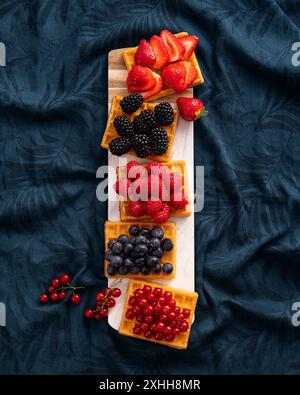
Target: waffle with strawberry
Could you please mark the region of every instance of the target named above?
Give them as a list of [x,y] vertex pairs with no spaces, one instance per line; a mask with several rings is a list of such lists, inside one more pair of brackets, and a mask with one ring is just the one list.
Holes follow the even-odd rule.
[[128,92],[138,92],[143,96],[144,100],[154,100],[175,93],[180,93],[189,88],[203,83],[204,80],[194,51],[198,43],[198,38],[185,32],[173,34],[167,30],[162,30],[159,36],[154,34],[149,41],[142,39],[137,47],[125,49],[123,52],[123,58],[128,70],[127,85]]

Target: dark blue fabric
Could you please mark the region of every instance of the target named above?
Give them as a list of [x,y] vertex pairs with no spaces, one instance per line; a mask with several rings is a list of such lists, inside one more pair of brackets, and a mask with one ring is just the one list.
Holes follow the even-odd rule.
[[[3,0],[0,5],[0,40],[7,46],[7,67],[0,67],[0,205],[0,300],[7,306],[7,327],[0,327],[0,373],[34,374],[49,373],[149,374],[202,373],[299,373],[300,357],[297,352],[300,330],[291,325],[291,304],[300,299],[300,224],[299,180],[300,156],[299,114],[300,69],[291,65],[291,44],[299,40],[300,9],[298,0],[231,0],[125,1]],[[134,45],[140,39],[158,33],[164,27],[174,32],[188,31],[199,36],[198,56],[205,78],[205,85],[195,89],[195,94],[204,101],[209,111],[209,116],[195,124],[195,165],[205,165],[205,209],[196,215],[196,288],[200,295],[196,318],[187,351],[179,351],[120,336],[104,322],[89,322],[81,318],[84,306],[92,304],[95,288],[104,286],[103,267],[103,228],[107,207],[96,200],[96,168],[106,163],[107,155],[99,146],[106,121],[107,103],[107,54],[110,49]],[[80,306],[65,304],[40,306],[38,296],[53,276],[64,271],[72,272],[77,282],[91,285]]]

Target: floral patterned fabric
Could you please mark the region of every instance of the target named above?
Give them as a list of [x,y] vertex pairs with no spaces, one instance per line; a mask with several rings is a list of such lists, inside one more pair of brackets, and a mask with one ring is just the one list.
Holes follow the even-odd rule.
[[[300,299],[300,224],[299,172],[300,164],[299,103],[300,69],[292,65],[292,43],[300,40],[300,9],[298,0],[200,0],[58,1],[2,0],[0,6],[0,39],[7,47],[7,66],[0,69],[0,302],[6,303],[7,325],[0,328],[0,373],[35,374],[51,373],[136,374],[299,373],[300,356],[296,353],[300,330],[291,324],[292,304]],[[195,89],[195,95],[205,102],[210,115],[195,123],[195,165],[205,166],[205,208],[195,215],[196,261],[196,288],[200,296],[188,351],[179,351],[121,336],[104,322],[87,321],[82,318],[83,307],[93,304],[95,289],[105,286],[103,274],[103,225],[107,214],[107,205],[96,200],[96,168],[107,163],[107,153],[99,147],[107,116],[107,54],[111,49],[133,45],[141,39],[158,33],[164,27],[174,32],[187,31],[200,37],[197,52],[206,83]],[[54,275],[65,271],[73,273],[76,282],[90,285],[79,307],[66,303],[41,306],[37,298]]]

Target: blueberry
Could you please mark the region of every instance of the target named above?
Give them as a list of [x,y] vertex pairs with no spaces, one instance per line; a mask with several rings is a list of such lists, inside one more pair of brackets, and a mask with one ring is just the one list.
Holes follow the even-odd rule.
[[147,258],[147,264],[152,267],[152,266],[160,263],[159,259],[158,257],[149,255]]
[[113,255],[114,254],[110,251],[109,250],[106,254],[106,258],[109,262],[110,260]]
[[138,267],[145,266],[146,263],[145,258],[141,257],[143,258],[137,258],[135,261],[135,265]]
[[143,266],[141,269],[141,273],[144,275],[149,275],[151,271],[150,267],[148,266]]
[[117,255],[121,253],[123,248],[122,244],[120,242],[116,241],[113,246],[112,248],[112,252]]
[[139,244],[135,246],[135,249],[134,249],[138,257],[139,256],[143,256],[147,254],[148,253],[148,249],[146,245],[142,244]]
[[156,238],[151,238],[149,242],[149,247],[153,249],[156,249],[160,247],[160,239]]
[[157,273],[156,274],[161,272],[161,267],[160,263],[157,263],[153,265],[151,269],[153,273]]
[[107,272],[110,276],[112,276],[116,274],[117,274],[117,269],[110,265],[108,265]]
[[139,232],[139,230],[140,230],[138,226],[134,225],[132,225],[129,229],[129,231],[130,235],[135,236],[137,236]]
[[132,243],[128,243],[124,245],[123,248],[124,254],[127,256],[131,255],[134,249],[134,248]]
[[170,251],[172,250],[174,246],[172,240],[168,238],[166,238],[162,240],[161,244],[161,248],[165,251]]
[[173,265],[170,263],[165,263],[164,265],[163,263],[162,269],[165,274],[169,274],[173,272]]
[[108,241],[108,248],[111,249],[112,249],[112,248],[116,241],[116,239],[112,239]]
[[164,234],[163,230],[159,227],[155,227],[157,228],[153,228],[151,232],[151,237],[154,238],[163,239]]
[[140,273],[140,268],[138,267],[133,267],[130,271],[131,274],[135,275],[139,273]]
[[136,238],[135,237],[131,237],[130,240],[131,244],[135,245],[136,241]]
[[128,243],[129,239],[129,237],[127,235],[123,234],[119,236],[118,239],[119,242],[124,245],[124,244]]
[[163,252],[161,248],[159,248],[151,251],[152,255],[159,257],[157,258],[162,258],[163,254]]
[[125,266],[129,267],[133,267],[134,265],[134,263],[132,259],[130,258],[125,259],[125,263],[124,261]]
[[129,269],[125,266],[121,266],[119,269],[119,273],[122,275],[126,275],[128,273]]
[[116,255],[112,255],[110,259],[111,266],[112,266],[116,268],[120,267],[122,265],[123,261],[123,260],[120,256]]
[[151,237],[150,236],[150,232],[149,229],[145,228],[143,228],[139,231],[139,235],[141,235],[147,238]]
[[147,244],[147,238],[145,236],[139,235],[138,235],[135,240],[135,244]]

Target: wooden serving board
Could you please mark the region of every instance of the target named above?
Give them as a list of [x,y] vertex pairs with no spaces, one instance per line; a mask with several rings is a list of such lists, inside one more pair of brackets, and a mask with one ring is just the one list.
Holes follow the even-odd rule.
[[[195,279],[194,264],[195,266],[194,247],[194,214],[189,217],[183,218],[170,218],[171,221],[176,223],[177,233],[177,273],[174,279],[167,281],[163,280],[157,281],[165,284],[190,291],[194,291]],[[172,152],[171,160],[186,160],[189,185],[189,190],[193,197],[194,185],[194,155],[193,122],[184,121],[181,117],[179,119]],[[112,98],[116,95],[124,96],[128,94],[126,86],[127,70],[122,58],[122,51],[125,49],[118,49],[109,52],[108,59],[108,110],[110,109]],[[113,185],[116,180],[116,170],[117,166],[121,165],[120,158],[112,155],[108,152],[108,164],[109,168],[108,181],[108,220],[115,221],[120,221],[119,202],[114,200],[115,194],[113,190]],[[109,312],[108,321],[110,326],[117,330],[120,325],[125,299],[125,295],[129,280],[124,279],[117,285],[122,291],[122,295],[117,301],[116,306]],[[176,107],[176,100],[178,95],[173,95],[162,98],[160,101],[167,101]],[[180,94],[179,96],[193,97],[193,87]],[[116,279],[108,279],[108,286],[117,281]],[[137,158],[127,155],[128,160]],[[192,214],[193,212],[193,201],[192,203]]]

